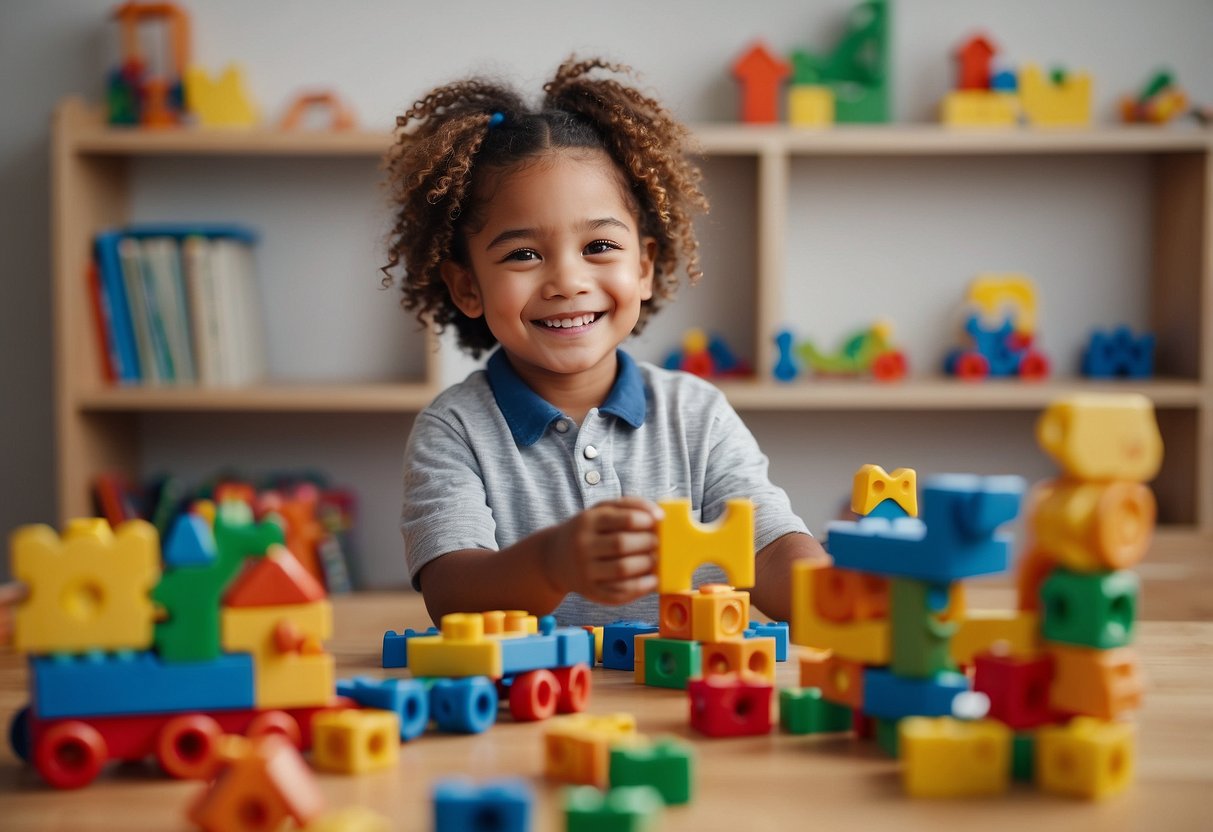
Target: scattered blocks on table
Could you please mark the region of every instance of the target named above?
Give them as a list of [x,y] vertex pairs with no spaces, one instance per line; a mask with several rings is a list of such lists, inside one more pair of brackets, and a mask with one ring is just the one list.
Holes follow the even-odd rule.
[[900,721],[898,746],[902,762],[903,783],[908,794],[914,797],[969,797],[1001,794],[1008,789],[1011,772],[1011,731],[999,722],[991,720],[967,722],[946,717],[938,718],[910,717]]
[[1059,568],[1054,570],[1041,587],[1041,598],[1044,609],[1042,635],[1045,640],[1105,650],[1129,645],[1133,639],[1140,582],[1136,573],[1124,570],[1082,574]]
[[395,712],[375,709],[348,709],[319,712],[313,719],[313,745],[312,762],[318,769],[349,774],[358,774],[395,766],[399,760],[400,722]]
[[610,749],[609,783],[612,788],[631,786],[649,785],[656,789],[666,805],[683,805],[691,802],[694,791],[694,751],[692,746],[676,739],[667,737],[658,739],[652,742],[633,741],[617,745]]
[[786,733],[796,735],[846,732],[852,728],[852,713],[850,708],[826,700],[819,688],[784,688],[779,691],[779,712],[781,729]]
[[477,784],[466,778],[448,778],[435,783],[432,793],[434,816],[434,832],[528,832],[531,828],[531,820],[533,797],[529,783],[520,777],[492,780]]
[[603,646],[602,663],[604,667],[611,669],[633,671],[637,666],[635,647],[635,640],[638,634],[657,634],[660,628],[648,622],[631,620],[618,620],[603,627]]
[[1044,726],[1036,733],[1035,775],[1037,784],[1042,790],[1055,794],[1092,799],[1100,799],[1120,793],[1132,782],[1135,771],[1135,730],[1133,724],[1121,722],[1105,722],[1079,716],[1063,726]]
[[774,687],[769,683],[753,681],[736,677],[712,676],[702,679],[691,680],[687,686],[690,705],[690,723],[692,728],[709,737],[726,737],[768,734],[772,729],[771,708]]
[[658,592],[662,594],[691,589],[693,572],[704,563],[716,564],[725,572],[730,585],[743,589],[754,586],[754,506],[749,499],[727,500],[723,514],[713,522],[704,524],[692,519],[690,500],[672,500],[659,502],[665,517],[658,523]]
[[160,546],[154,526],[138,519],[121,524],[115,534],[103,519],[72,521],[62,537],[46,525],[27,525],[13,532],[10,542],[12,576],[27,585],[30,595],[15,608],[13,645],[17,651],[34,654],[96,650],[143,650],[153,643],[154,609],[149,595],[160,575]]
[[1100,650],[1063,646],[1058,644],[1046,644],[1046,649],[1055,664],[1049,699],[1050,706],[1061,713],[1092,716],[1107,720],[1115,719],[1122,714],[1140,707],[1144,685],[1137,655],[1130,647]]
[[635,718],[629,714],[594,715],[578,714],[553,720],[547,725],[544,734],[545,762],[545,776],[556,781],[606,788],[609,780],[611,748],[619,742],[636,736]]
[[648,785],[613,788],[605,793],[591,786],[577,786],[566,789],[564,796],[566,824],[566,832],[649,832],[656,829],[664,804],[657,790]]
[[705,642],[700,645],[701,661],[701,677],[716,675],[737,675],[773,683],[775,679],[776,656],[775,651],[776,647],[774,638],[754,638],[741,641],[717,642]]

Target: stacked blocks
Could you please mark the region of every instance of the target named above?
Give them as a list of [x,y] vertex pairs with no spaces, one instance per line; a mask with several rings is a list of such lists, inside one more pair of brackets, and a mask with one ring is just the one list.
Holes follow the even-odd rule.
[[219,738],[225,733],[255,733],[274,727],[303,747],[310,744],[312,715],[334,705],[333,659],[322,647],[331,630],[331,612],[323,589],[280,544],[282,529],[271,522],[255,523],[246,505],[220,504],[212,526],[201,516],[177,523],[172,536],[173,554],[162,561],[158,534],[148,522],[128,521],[112,531],[104,520],[73,520],[61,538],[46,526],[21,527],[11,539],[13,572],[31,591],[16,613],[16,645],[29,654],[31,704],[26,721],[33,762],[47,782],[62,789],[87,786],[109,759],[138,760],[155,755],[166,772],[177,777],[210,777],[219,763]]

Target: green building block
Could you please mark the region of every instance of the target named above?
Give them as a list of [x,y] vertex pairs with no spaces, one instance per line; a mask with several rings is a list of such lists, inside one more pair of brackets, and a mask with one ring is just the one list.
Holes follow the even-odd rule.
[[890,62],[889,58],[890,26],[887,0],[870,0],[857,5],[849,14],[846,30],[831,52],[820,56],[803,50],[792,53],[793,84],[822,84],[830,87],[835,94],[835,121],[839,123],[882,123],[890,120]]
[[221,653],[221,624],[220,611],[223,594],[248,557],[261,557],[272,543],[282,544],[284,540],[283,528],[272,522],[252,523],[251,513],[234,506],[222,506],[215,520],[216,559],[204,566],[182,566],[166,571],[152,593],[152,600],[163,608],[167,618],[155,624],[155,647],[161,659],[167,662],[201,661],[217,658]]
[[656,829],[663,806],[662,798],[656,789],[651,786],[643,785],[613,788],[604,793],[591,786],[582,786],[566,789],[564,798],[567,832],[645,832]]
[[846,732],[852,730],[852,713],[849,707],[825,700],[819,688],[784,688],[779,691],[779,708],[781,729],[786,733],[798,735]]
[[1035,739],[1034,734],[1025,732],[1013,734],[1012,743],[1012,776],[1014,780],[1024,782],[1032,782],[1034,778],[1034,761]]
[[926,679],[942,671],[956,670],[950,654],[950,642],[958,627],[958,622],[942,620],[939,615],[946,611],[950,600],[950,587],[946,585],[934,585],[918,580],[903,578],[890,578],[890,607],[892,650],[890,670],[895,675]]
[[1043,613],[1042,632],[1044,640],[1108,650],[1132,643],[1140,585],[1137,573],[1125,570],[1090,573],[1079,573],[1056,567],[1040,589]]
[[649,686],[679,689],[686,689],[688,680],[701,672],[701,652],[699,643],[695,641],[656,638],[645,641],[645,684]]
[[693,750],[690,745],[670,738],[662,738],[650,745],[627,746],[623,745],[612,748],[610,753],[609,782],[611,787],[650,785],[656,789],[666,805],[680,805],[690,803],[693,793]]
[[899,758],[899,726],[900,720],[896,720],[877,718],[875,722],[875,738],[879,747],[891,758]]

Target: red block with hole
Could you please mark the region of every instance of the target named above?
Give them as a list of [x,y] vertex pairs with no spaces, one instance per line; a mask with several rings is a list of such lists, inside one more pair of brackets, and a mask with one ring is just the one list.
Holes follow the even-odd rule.
[[772,730],[771,707],[774,685],[741,679],[735,676],[713,676],[689,681],[690,725],[705,736],[716,737],[749,736],[767,734]]
[[1055,722],[1059,718],[1049,704],[1050,688],[1054,676],[1053,659],[1046,654],[1027,659],[984,652],[974,658],[973,690],[988,695],[990,702],[988,717],[1000,721],[1016,731],[1024,730]]

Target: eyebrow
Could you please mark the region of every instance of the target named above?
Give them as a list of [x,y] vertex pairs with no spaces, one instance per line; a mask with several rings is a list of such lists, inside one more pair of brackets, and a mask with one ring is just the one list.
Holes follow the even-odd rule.
[[[490,250],[498,246],[521,239],[533,238],[539,234],[538,229],[530,228],[519,228],[515,229],[507,229],[496,236],[486,245],[486,250]],[[603,228],[614,227],[626,232],[632,230],[626,223],[612,216],[608,216],[587,221],[584,226],[587,230],[596,231]]]

